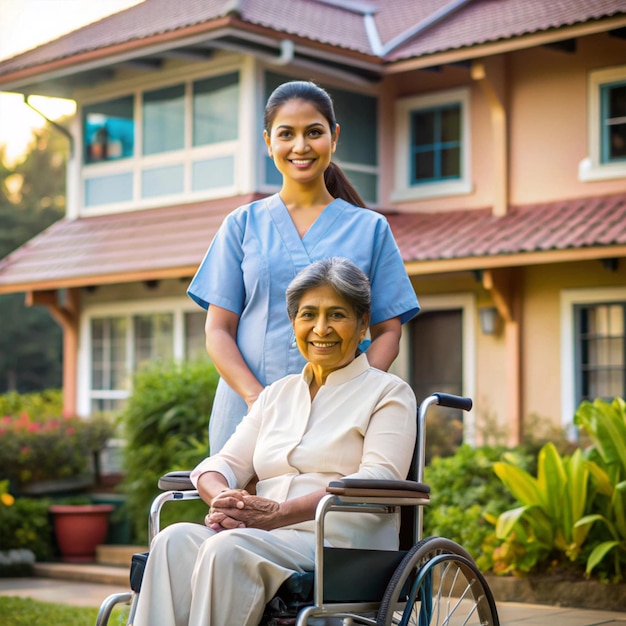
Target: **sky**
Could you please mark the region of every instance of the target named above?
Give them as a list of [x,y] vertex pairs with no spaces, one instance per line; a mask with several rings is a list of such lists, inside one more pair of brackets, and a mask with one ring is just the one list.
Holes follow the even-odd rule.
[[[10,57],[35,47],[112,13],[122,10],[142,0],[0,0],[0,60]],[[32,130],[45,124],[45,120],[23,103],[23,95],[0,92],[0,144],[5,144],[7,159],[11,162],[19,158],[27,146],[32,136]],[[57,99],[30,97],[31,103],[52,119],[73,113],[75,109],[73,101]]]

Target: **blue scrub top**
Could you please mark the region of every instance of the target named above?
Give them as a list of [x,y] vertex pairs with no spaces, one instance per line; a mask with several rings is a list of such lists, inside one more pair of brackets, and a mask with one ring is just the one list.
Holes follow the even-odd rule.
[[[314,261],[335,256],[344,257],[353,261],[370,278],[372,307],[370,325],[397,317],[404,323],[419,313],[419,305],[388,223],[384,216],[368,209],[354,206],[338,198],[327,206],[301,239],[286,206],[277,194],[238,208],[227,216],[216,235],[188,289],[188,295],[205,309],[214,304],[240,315],[237,342],[244,359],[253,373],[264,386],[288,374],[300,372],[305,362],[297,348],[286,310],[285,290],[298,272]],[[215,399],[211,421],[211,449],[214,454],[223,444],[246,412],[246,404],[222,379]],[[218,440],[216,421],[223,421],[225,428]]]

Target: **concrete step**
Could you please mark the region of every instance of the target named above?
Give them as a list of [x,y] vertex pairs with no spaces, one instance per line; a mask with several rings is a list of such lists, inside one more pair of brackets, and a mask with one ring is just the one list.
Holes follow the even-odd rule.
[[96,563],[104,565],[108,565],[123,566],[129,568],[131,563],[132,555],[136,553],[148,552],[147,546],[127,545],[123,545],[103,544],[96,547]]
[[147,547],[132,545],[99,545],[96,550],[96,561],[92,563],[69,563],[65,562],[57,563],[47,562],[35,563],[33,573],[35,577],[48,578],[60,580],[77,581],[115,585],[129,586],[129,579],[131,560],[133,554],[147,551]]
[[129,568],[120,566],[104,565],[88,563],[51,563],[43,562],[41,563],[36,563],[33,568],[33,573],[35,577],[56,579],[61,580],[76,581],[116,585],[129,586]]

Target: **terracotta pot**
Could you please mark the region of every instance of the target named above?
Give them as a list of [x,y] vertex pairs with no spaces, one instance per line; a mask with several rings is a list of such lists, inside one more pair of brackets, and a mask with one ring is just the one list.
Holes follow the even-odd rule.
[[93,505],[54,505],[49,508],[53,517],[55,532],[62,560],[68,562],[90,562],[95,560],[96,548],[99,544],[103,543],[107,535],[109,516],[114,509],[114,505],[104,504],[97,504]]

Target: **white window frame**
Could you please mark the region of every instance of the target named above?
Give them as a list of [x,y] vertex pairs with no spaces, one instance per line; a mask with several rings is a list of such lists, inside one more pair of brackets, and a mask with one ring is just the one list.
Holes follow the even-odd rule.
[[127,317],[127,349],[126,354],[128,371],[133,374],[133,347],[132,343],[133,333],[132,317],[138,315],[149,315],[163,313],[173,314],[173,357],[175,361],[182,361],[185,357],[184,313],[201,311],[197,304],[187,298],[162,298],[160,299],[96,304],[87,306],[81,316],[77,380],[77,410],[80,415],[90,415],[92,399],[127,399],[130,395],[132,390],[98,390],[95,394],[92,385],[92,367],[91,322],[93,318],[120,317]]
[[601,131],[600,127],[601,115],[601,87],[605,84],[616,82],[626,82],[626,65],[590,72],[588,82],[587,95],[588,105],[587,109],[588,113],[587,125],[588,155],[579,163],[578,179],[583,182],[614,179],[626,177],[626,162],[601,163]]
[[[572,429],[572,424],[576,408],[576,390],[575,386],[576,376],[575,345],[575,305],[602,304],[608,302],[626,302],[626,287],[608,287],[605,288],[571,289],[561,291],[560,297],[561,333],[561,424],[566,429]],[[573,431],[569,434],[573,436]]]
[[[390,199],[395,202],[468,194],[472,191],[471,167],[470,96],[469,87],[400,99],[396,102],[395,163],[395,185]],[[451,104],[461,104],[461,177],[457,180],[451,180],[413,185],[409,185],[410,173],[410,134],[412,113],[422,109],[445,106]]]
[[[434,312],[452,310],[462,310],[462,394],[474,399],[476,390],[476,345],[477,341],[476,332],[477,323],[476,314],[476,298],[474,294],[468,293],[458,293],[460,294],[422,295],[418,296],[422,312]],[[463,425],[463,442],[473,446],[477,440],[477,433],[476,414],[473,407],[469,412],[464,414]],[[404,368],[398,369],[402,376],[408,381],[408,355],[407,353]],[[422,398],[416,399],[419,403]],[[408,333],[402,333],[404,337]]]

